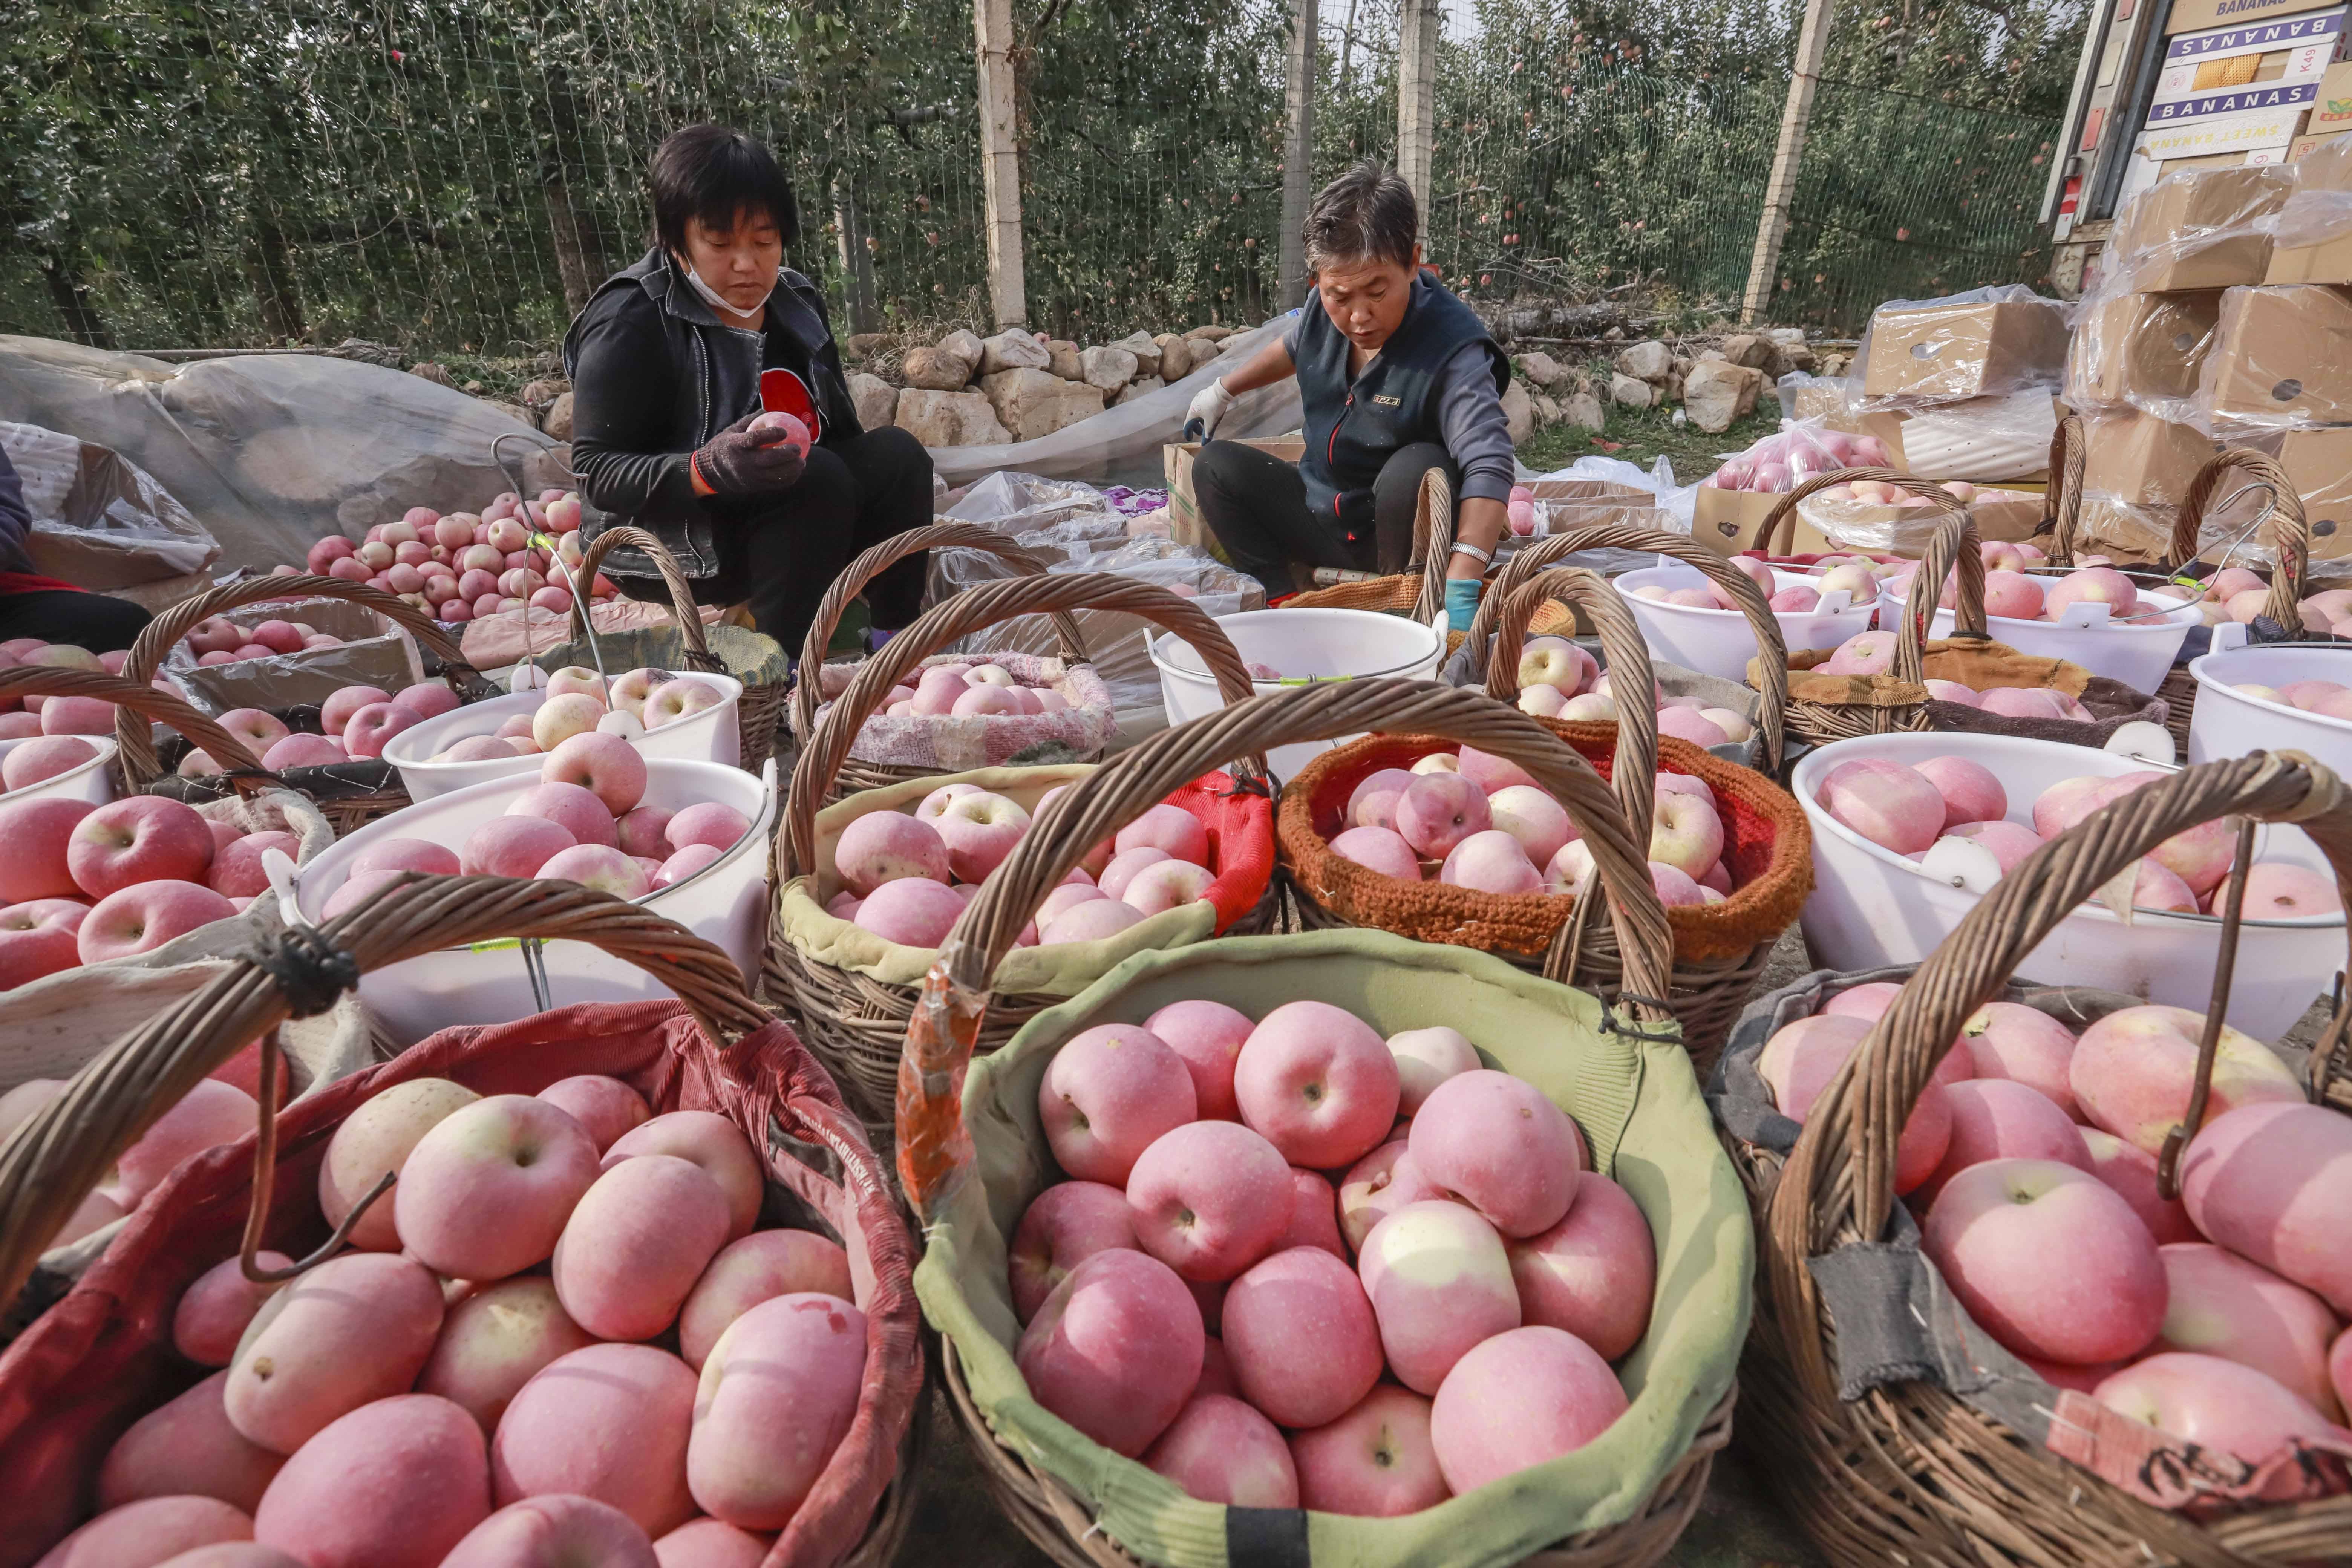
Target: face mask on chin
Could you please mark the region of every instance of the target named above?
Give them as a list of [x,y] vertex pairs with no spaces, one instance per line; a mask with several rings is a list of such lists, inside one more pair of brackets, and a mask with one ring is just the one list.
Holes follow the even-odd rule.
[[[745,321],[759,313],[759,308],[747,311],[737,309],[703,280],[691,264],[688,263],[685,268],[685,276],[690,286],[701,298],[725,319],[730,317],[739,321]],[[782,268],[778,268],[778,274],[781,279]]]

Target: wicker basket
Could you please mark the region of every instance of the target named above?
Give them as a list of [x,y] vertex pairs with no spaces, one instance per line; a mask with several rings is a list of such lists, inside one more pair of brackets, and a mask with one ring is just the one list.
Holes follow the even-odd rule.
[[[336,1127],[381,1088],[418,1077],[451,1076],[485,1093],[526,1093],[582,1070],[621,1072],[664,1110],[686,1105],[726,1114],[763,1150],[783,1203],[814,1210],[864,1255],[870,1272],[867,1367],[857,1415],[814,1491],[765,1563],[884,1568],[911,1517],[925,1360],[910,1275],[915,1252],[881,1163],[852,1121],[831,1082],[783,1025],[753,1005],[726,954],[667,921],[572,883],[415,877],[358,910],[243,959],[183,1002],[114,1043],[0,1151],[0,1295],[23,1282],[38,1243],[93,1179],[198,1078],[375,968],[474,941],[580,940],[659,973],[684,1001],[577,1006],[510,1025],[446,1030],[395,1059],[276,1113],[275,1046],[266,1045],[257,1137],[192,1159],[152,1193],[87,1279],[0,1359],[0,1508],[14,1541],[37,1550],[73,1522],[112,1438],[178,1376],[167,1352],[173,1298],[198,1272],[240,1252],[250,1271],[260,1246],[298,1253],[323,1237],[315,1170]],[[325,1260],[340,1239],[331,1236],[289,1273]]]
[[[2242,472],[2247,483],[2222,501],[2232,500],[2248,489],[2266,489],[2273,500],[2258,525],[2263,542],[2273,550],[2277,564],[2270,573],[2270,593],[2256,629],[2264,641],[2326,634],[2326,627],[2304,627],[2299,604],[2306,579],[2311,534],[2309,519],[2294,484],[2274,460],[2249,448],[2225,448],[2203,465],[2183,498],[2169,550],[2169,576],[2188,577],[2197,564],[2203,522],[2225,480]],[[2185,756],[2198,687],[2188,668],[2196,649],[2193,645],[2176,661],[2157,690],[2168,705],[2168,724],[2181,755]]]
[[[817,607],[801,654],[788,713],[791,732],[797,743],[805,745],[815,729],[817,710],[827,695],[821,671],[837,670],[842,685],[862,660],[826,661],[826,651],[847,607],[877,576],[909,556],[936,548],[967,548],[992,553],[1012,565],[1018,575],[1042,575],[1047,571],[1047,563],[999,530],[974,523],[943,522],[908,530],[866,550],[848,564],[829,587]],[[1074,662],[1083,658],[1083,642],[1075,618],[1064,614],[1054,618],[1065,657]],[[848,766],[863,767],[853,758]]]
[[[900,1046],[919,991],[824,963],[789,939],[782,908],[791,884],[820,868],[817,816],[866,718],[894,684],[940,647],[1012,616],[1097,606],[1139,616],[1176,633],[1201,651],[1230,704],[1250,697],[1251,680],[1230,640],[1195,604],[1164,589],[1108,574],[1062,574],[998,580],[965,591],[936,605],[863,665],[847,689],[830,708],[796,761],[775,841],[770,878],[778,903],[772,920],[761,983],[767,998],[781,1008],[789,1001],[811,1047],[858,1100],[878,1133],[887,1130]],[[998,997],[982,1044],[989,1050],[1005,1041],[1031,1016],[1066,998],[1041,994]],[[1243,925],[1270,923],[1276,897],[1270,879],[1266,896]],[[1059,784],[1075,775],[1072,765],[1035,771]],[[1256,780],[1267,777],[1261,761],[1253,765]]]
[[[1593,846],[1636,995],[1664,987],[1666,931],[1633,836],[1597,774],[1536,720],[1463,690],[1429,683],[1377,679],[1285,689],[1163,732],[1111,763],[1059,800],[969,906],[929,979],[908,1034],[898,1087],[900,1182],[933,1248],[923,1268],[926,1311],[946,1335],[941,1365],[954,1415],[1006,1516],[1052,1560],[1069,1568],[1128,1568],[1136,1563],[1196,1563],[1242,1519],[1178,1495],[1129,1463],[1085,1445],[1085,1485],[1019,1432],[999,1434],[976,1399],[955,1339],[999,1331],[971,1313],[940,1247],[963,1241],[985,1219],[1004,1226],[1019,1194],[995,1186],[1003,1164],[981,1168],[962,1100],[970,1061],[995,1012],[987,975],[1041,900],[1089,846],[1168,784],[1249,748],[1342,736],[1391,721],[1478,745],[1525,766],[1570,807]],[[1220,976],[1264,963],[1297,966],[1275,984],[1284,995],[1313,994],[1320,966],[1337,960],[1328,999],[1356,1010],[1443,1008],[1444,985],[1521,986],[1552,995],[1560,990],[1475,954],[1377,937],[1379,973],[1396,963],[1425,969],[1421,984],[1367,984],[1342,966],[1369,955],[1339,951],[1348,939],[1293,937],[1205,943],[1128,964],[1038,1026],[1041,1047],[1103,1016],[1139,1017],[1162,996],[1216,994]],[[1375,1546],[1382,1521],[1362,1521],[1339,1553],[1351,1563],[1443,1561],[1467,1568],[1516,1560],[1552,1568],[1633,1568],[1662,1559],[1696,1510],[1716,1452],[1728,1438],[1733,1390],[1727,1364],[1719,1388],[1690,1389],[1675,1432],[1690,1435],[1628,1518],[1496,1557],[1438,1544],[1439,1525],[1394,1521],[1423,1552]],[[1287,1542],[1278,1560],[1304,1564],[1318,1560],[1316,1515],[1248,1510],[1255,1536]],[[1440,1507],[1537,1510],[1548,1506],[1542,1490],[1524,1486]],[[1670,1028],[1648,1035],[1651,1070],[1663,1080],[1687,1071],[1669,1056]],[[1123,1542],[1113,1531],[1139,1519],[1171,1544],[1163,1552]],[[1654,1029],[1664,1016],[1650,1004],[1629,998],[1621,1026]],[[1717,1254],[1711,1266],[1744,1269],[1745,1258]],[[1550,1522],[1514,1513],[1515,1531]],[[1040,1160],[1032,1154],[1022,1180],[1034,1184]],[[982,1241],[971,1256],[998,1258]]]
[[[200,622],[230,610],[277,600],[309,597],[340,599],[375,612],[409,632],[462,700],[468,702],[497,695],[497,689],[466,661],[457,645],[437,621],[395,595],[341,578],[306,574],[247,578],[193,595],[154,617],[135,640],[121,671],[125,679],[144,687],[153,679],[166,655]],[[341,835],[411,804],[397,768],[379,759],[354,759],[346,763],[289,770],[285,785],[315,800]],[[121,767],[134,790],[148,790],[166,771],[149,728],[126,707],[117,722]],[[171,792],[189,800],[216,797],[226,788],[217,781],[200,778],[174,783]],[[316,727],[315,710],[295,709],[278,714],[299,721],[297,727]]]
[[[1318,755],[1288,783],[1277,816],[1277,842],[1300,923],[1304,928],[1374,927],[1422,941],[1475,947],[1534,970],[1565,954],[1567,982],[1612,1001],[1626,993],[1661,1002],[1680,1024],[1685,1045],[1704,1072],[1758,980],[1780,935],[1797,919],[1811,884],[1810,831],[1798,803],[1763,775],[1656,731],[1654,711],[1633,702],[1615,724],[1537,721],[1611,776],[1622,815],[1637,841],[1648,844],[1654,808],[1654,777],[1662,767],[1704,779],[1727,814],[1725,857],[1738,861],[1744,882],[1720,904],[1668,910],[1670,968],[1660,990],[1633,983],[1613,933],[1595,921],[1592,896],[1501,895],[1433,883],[1404,885],[1336,854],[1328,844],[1354,784],[1380,768],[1407,765],[1433,743],[1398,721],[1382,720],[1373,734]],[[1621,596],[1589,571],[1554,567],[1523,582],[1502,610],[1498,647],[1517,647],[1534,605],[1551,593],[1565,594],[1599,627],[1610,668],[1639,691],[1653,679],[1646,647]],[[1486,698],[1506,705],[1517,693],[1517,658],[1491,659]]]
[[[1787,1159],[1734,1142],[1754,1205],[1761,1247],[1759,1300],[1744,1370],[1759,1391],[1748,1435],[1780,1495],[1832,1563],[1860,1568],[1899,1563],[1939,1568],[2143,1568],[2148,1563],[2244,1568],[2352,1561],[2352,1495],[2293,1504],[2225,1504],[2195,1515],[2158,1508],[2062,1458],[1935,1382],[1905,1378],[1900,1371],[1845,1369],[1863,1392],[1842,1398],[1837,1331],[1815,1268],[1837,1250],[1888,1241],[1897,1137],[1931,1074],[1971,1012],[2004,993],[2011,976],[2060,920],[2168,836],[2227,816],[2296,825],[2325,849],[2341,882],[2352,887],[2352,816],[2336,776],[2304,760],[2258,753],[2186,770],[2103,809],[2031,855],[1988,895],[1917,971],[1853,1058],[1823,1091]],[[2026,1381],[2020,1412],[2056,1426],[2074,1398]],[[2147,1474],[2192,1474],[2196,1465],[2178,1455],[2148,1460]],[[2339,1049],[2347,1017],[2340,1008],[2318,1055]]]

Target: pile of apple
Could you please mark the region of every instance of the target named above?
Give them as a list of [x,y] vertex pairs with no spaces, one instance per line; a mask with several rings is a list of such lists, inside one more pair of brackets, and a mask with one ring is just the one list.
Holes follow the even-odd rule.
[[2275,688],[2255,683],[2238,684],[2231,689],[2256,699],[2288,706],[2326,718],[2352,721],[2352,689],[2340,683],[2323,680],[2304,680]]
[[744,815],[721,802],[701,801],[675,812],[642,803],[648,777],[646,763],[627,739],[591,730],[560,741],[541,764],[540,784],[520,793],[503,814],[475,827],[459,850],[413,837],[385,837],[353,857],[346,879],[327,900],[321,914],[329,919],[362,903],[405,872],[571,880],[621,900],[634,900],[684,880],[719,860],[751,829]]
[[[1621,712],[1612,678],[1589,653],[1570,639],[1540,635],[1524,642],[1518,673],[1520,691],[1517,705],[1523,712],[1566,721],[1615,722]],[[1654,683],[1652,696],[1659,733],[1673,735],[1705,747],[1747,741],[1755,732],[1745,716],[1732,710],[1706,707],[1696,698],[1668,697]]]
[[[1979,689],[1960,682],[1927,678],[1922,684],[1932,699],[1958,703],[2006,717],[2066,719],[2091,723],[2098,717],[2074,698],[2051,689],[1999,687]],[[1854,635],[1839,645],[1823,662],[1813,667],[1812,673],[1860,677],[1892,674],[1899,641],[1897,631],[1874,629]]]
[[321,631],[306,622],[270,617],[247,627],[219,615],[195,624],[182,640],[200,667],[209,668],[252,659],[297,653],[308,649],[344,646],[344,638]]
[[883,700],[883,711],[891,716],[1013,716],[1064,711],[1072,706],[1063,694],[1049,687],[1024,687],[1006,669],[992,661],[976,664],[951,660],[923,667],[915,687],[894,686]]
[[[425,680],[391,693],[373,687],[345,687],[330,693],[320,708],[320,732],[297,731],[276,715],[258,709],[236,709],[218,715],[216,722],[247,743],[267,770],[277,772],[380,758],[389,739],[409,727],[457,708],[459,696],[443,680]],[[175,770],[181,776],[192,778],[219,775],[223,771],[220,763],[201,749],[192,749]]]
[[1611,1426],[1629,1403],[1612,1368],[1646,1332],[1654,1283],[1654,1241],[1641,1209],[1620,1185],[1589,1169],[1580,1131],[1551,1100],[1517,1076],[1483,1068],[1472,1042],[1449,1026],[1406,1030],[1387,1040],[1350,1012],[1318,1001],[1287,1002],[1256,1021],[1221,1003],[1199,998],[1169,1004],[1143,1022],[1087,1028],[1059,1049],[1039,1086],[1038,1109],[1062,1180],[1034,1199],[1011,1238],[1009,1288],[1024,1330],[1017,1362],[1038,1402],[1098,1444],[1142,1462],[1204,1501],[1369,1516],[1408,1514],[1580,1447]]
[[[1984,609],[1989,617],[2055,623],[2063,620],[2066,608],[2076,604],[2105,604],[2108,608],[2106,626],[2160,624],[2179,606],[2142,599],[2130,576],[2108,565],[2080,566],[2053,581],[2028,574],[2018,545],[1989,542],[1982,546],[1987,567],[1984,586]],[[1957,586],[1948,579],[1939,602],[1943,608],[1955,607]],[[1897,596],[1906,599],[1913,565],[1902,573]],[[2015,567],[2005,563],[2014,557],[2020,562]]]
[[[55,698],[37,695],[0,699],[0,742],[45,735],[112,735],[115,728],[115,705],[100,699],[78,696]],[[119,675],[128,658],[128,649],[94,654],[76,645],[45,643],[37,638],[16,638],[0,643],[0,669],[26,667],[44,667]],[[23,787],[11,782],[6,789]]]
[[[444,514],[422,506],[410,509],[399,521],[371,527],[358,543],[332,534],[311,544],[305,562],[308,572],[362,583],[399,596],[446,623],[458,623],[529,606],[562,615],[572,608],[572,595],[560,575],[551,574],[551,551],[531,542],[537,534],[555,537],[554,557],[575,572],[583,555],[578,538],[582,509],[577,492],[549,488],[530,501],[511,491],[501,494],[479,512],[458,511]],[[618,591],[601,573],[591,586],[592,597],[604,600]],[[291,574],[298,569],[281,564],[272,574]]]
[[614,678],[608,689],[604,679],[590,668],[573,666],[557,669],[545,679],[546,697],[535,711],[505,719],[493,734],[465,737],[424,760],[430,762],[474,762],[550,752],[571,737],[593,731],[633,741],[647,731],[719,705],[725,699],[717,687],[659,668],[640,668]]
[[[2011,819],[2008,790],[1990,769],[1965,757],[1948,754],[1908,764],[1878,758],[1858,758],[1830,770],[1818,787],[1816,801],[1833,819],[1876,845],[1908,859],[1975,871],[1969,880],[1981,885],[1999,879],[2042,845],[2120,797],[2169,775],[2147,769],[2114,777],[2085,775],[2063,780],[2043,790],[2031,805],[2028,824]],[[2180,913],[2211,913],[2235,856],[2235,831],[2226,820],[2198,825],[2164,841],[2139,862],[2132,901],[2135,908]],[[2294,920],[2343,912],[2334,879],[2298,864],[2259,860],[2247,868],[2243,910],[2249,920]]]
[[[1928,498],[1891,481],[1862,479],[1832,486],[1816,493],[1821,500],[1851,501],[1914,510],[1932,507],[1937,504]],[[1981,488],[1967,481],[1946,481],[1936,487],[1966,505],[1976,500]]]
[[[255,1131],[257,1106],[253,1098],[231,1083],[205,1078],[165,1112],[120,1157],[106,1180],[89,1193],[48,1243],[51,1247],[67,1246],[126,1215],[178,1165],[210,1148],[232,1142]],[[0,1142],[67,1090],[68,1079],[30,1078],[0,1096]]]
[[1788,491],[1817,476],[1853,467],[1888,468],[1888,455],[1877,438],[1809,426],[1790,424],[1776,434],[1759,439],[1742,453],[1728,458],[1701,484],[1701,488],[1776,493]]
[[[1347,826],[1329,841],[1333,852],[1376,873],[1408,881],[1424,881],[1433,868],[1437,882],[1490,893],[1573,895],[1596,868],[1590,848],[1563,806],[1514,763],[1464,745],[1457,753],[1432,752],[1408,769],[1380,769],[1353,790],[1343,816]],[[1718,803],[1704,779],[1664,771],[1658,774],[1648,864],[1657,895],[1669,906],[1721,902],[1737,886],[1722,855],[1727,840]]]
[[[1884,580],[1893,575],[1893,570],[1865,558],[1842,555],[1822,557],[1824,569],[1813,582],[1780,587],[1774,569],[1765,561],[1750,554],[1728,557],[1728,563],[1754,581],[1774,613],[1808,614],[1818,610],[1824,595],[1843,589],[1852,605],[1875,602]],[[1654,584],[1632,588],[1633,596],[1692,608],[1739,612],[1742,607],[1723,586],[1710,581],[1697,588],[1669,589]]]
[[262,858],[272,847],[294,858],[299,840],[279,829],[245,833],[230,823],[207,818],[189,805],[157,795],[136,795],[101,805],[64,796],[37,797],[0,805],[0,992],[63,970],[143,952],[241,910],[268,888]]
[[[2186,1009],[2136,1005],[2110,1015],[2075,1036],[2046,1015],[2021,1004],[1991,1003],[1969,1018],[1921,1096],[1899,1139],[1895,1186],[1923,1220],[1925,1250],[1980,1327],[2043,1377],[2171,1435],[2261,1463],[2297,1438],[2352,1440],[2338,1426],[2352,1400],[2352,1339],[2340,1320],[2352,1312],[2352,1119],[2305,1102],[2294,1073],[2258,1040],[2222,1027],[2205,1124],[2182,1157],[2180,1199],[2158,1195],[2156,1162],[2169,1131],[2185,1121],[2205,1018]],[[1757,1064],[1780,1110],[1800,1122],[1899,989],[1877,983],[1853,987],[1769,1039]]]
[[[479,1095],[446,1079],[418,1079],[383,1089],[351,1114],[330,1142],[318,1180],[323,1219],[339,1223],[386,1173],[398,1182],[359,1218],[349,1250],[278,1288],[249,1284],[234,1256],[200,1276],[181,1297],[170,1330],[179,1357],[211,1374],[127,1429],[105,1457],[97,1482],[100,1514],[44,1561],[119,1564],[369,1564],[375,1568],[491,1568],[574,1561],[615,1568],[711,1568],[759,1562],[801,1505],[856,1415],[867,1335],[843,1248],[811,1231],[759,1227],[766,1187],[759,1153],[727,1117],[693,1110],[656,1116],[626,1083],[593,1076],[565,1079],[537,1095]],[[233,1540],[276,1550],[232,1558],[173,1552]]]
[[[1032,825],[1032,814],[1009,797],[961,782],[935,788],[910,812],[872,811],[846,825],[836,842],[834,861],[843,889],[826,902],[826,911],[892,942],[925,949],[940,945],[982,883],[1011,853]],[[1216,874],[1207,865],[1210,848],[1206,828],[1193,814],[1164,802],[1152,806],[1083,858],[1021,933],[1016,946],[1050,945],[1107,938],[1153,915],[1203,899]],[[1040,797],[1039,813],[1068,785],[1059,785]]]

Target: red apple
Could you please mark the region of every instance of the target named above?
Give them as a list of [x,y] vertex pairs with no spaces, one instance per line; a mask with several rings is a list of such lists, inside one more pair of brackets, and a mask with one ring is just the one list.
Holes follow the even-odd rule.
[[78,952],[86,964],[152,951],[184,934],[237,912],[227,898],[197,882],[168,879],[132,883],[101,898],[82,921],[77,934]]
[[75,735],[58,734],[34,739],[9,749],[0,763],[0,789],[14,791],[68,773],[100,755],[99,749],[87,739]]
[[2316,1295],[2222,1248],[2202,1242],[2170,1245],[2160,1249],[2168,1281],[2168,1309],[2157,1349],[2219,1356],[2262,1371],[2334,1421],[2343,1410],[2329,1382],[2326,1364],[2330,1342],[2339,1328],[2336,1317]]
[[1141,1458],[1144,1465],[1176,1482],[1188,1495],[1203,1501],[1254,1508],[1297,1508],[1300,1499],[1294,1462],[1279,1429],[1255,1408],[1237,1398],[1210,1393],[1196,1394]]
[[1221,1337],[1235,1382],[1247,1401],[1285,1427],[1313,1427],[1339,1418],[1360,1403],[1380,1379],[1382,1366],[1381,1331],[1356,1271],[1343,1259],[1313,1246],[1276,1251],[1234,1280],[1223,1303]]
[[380,758],[386,742],[422,721],[413,710],[390,701],[365,706],[351,715],[341,736],[346,752],[354,759]]
[[1395,1120],[1401,1089],[1397,1062],[1380,1036],[1350,1013],[1327,1003],[1298,1001],[1282,1005],[1259,1022],[1235,1061],[1235,1097],[1244,1121],[1271,1142],[1288,1162],[1316,1169],[1343,1168],[1378,1146]]
[[1395,1517],[1434,1506],[1450,1495],[1430,1439],[1430,1400],[1392,1384],[1377,1386],[1353,1410],[1324,1426],[1292,1434],[1289,1442],[1298,1480],[1300,1506],[1322,1512],[1369,1517]]
[[1072,1037],[1048,1064],[1038,1090],[1039,1110],[1047,1142],[1063,1170],[1074,1178],[1123,1187],[1143,1152],[1169,1131],[1194,1120],[1196,1106],[1189,1068],[1167,1045],[1140,1026],[1112,1024],[1089,1028]]
[[2323,1297],[2338,1314],[2352,1315],[2352,1118],[2322,1107],[2296,1102],[2242,1105],[2208,1122],[2190,1144],[2181,1163],[2181,1196],[2190,1216],[2206,1237]]
[[142,795],[126,797],[91,810],[74,829],[67,848],[68,866],[80,889],[93,898],[100,898],[137,883],[160,880],[196,882],[204,878],[214,854],[212,834],[204,818],[192,807],[160,796]]
[[1479,1344],[1457,1362],[1432,1401],[1431,1441],[1448,1485],[1458,1495],[1576,1450],[1603,1433],[1630,1405],[1610,1365],[1588,1345],[1567,1331],[1538,1325],[1510,1330]]
[[1181,1279],[1164,1264],[1142,1253],[1116,1247],[1088,1257],[1056,1287],[1020,1337],[1017,1352],[1018,1367],[1037,1402],[1092,1440],[1130,1458],[1139,1456],[1171,1426],[1187,1403],[1199,1378],[1205,1337],[1200,1311]]
[[41,977],[79,964],[77,931],[89,911],[89,906],[68,898],[37,900],[0,909],[0,991],[11,990]]
[[541,763],[540,775],[543,784],[572,784],[589,791],[615,819],[636,807],[644,794],[647,774],[645,760],[633,744],[619,735],[594,731],[571,736],[558,743]]
[[1125,1188],[1139,1247],[1189,1280],[1213,1283],[1233,1279],[1267,1254],[1287,1228],[1293,1189],[1289,1167],[1274,1145],[1243,1124],[1221,1121],[1192,1121],[1173,1128],[1150,1144],[1135,1162]]
[[1969,1167],[1950,1179],[1927,1214],[1922,1246],[1960,1300],[1994,1339],[2018,1353],[2076,1364],[2122,1360],[2146,1348],[2162,1326],[2167,1295],[2164,1268],[2153,1238],[2119,1194],[2074,1165],[2045,1160],[2000,1159]]
[[1066,1181],[1047,1187],[1030,1204],[1014,1232],[1009,1249],[1009,1279],[1015,1312],[1024,1323],[1031,1320],[1047,1297],[1076,1266],[1101,1250],[1121,1247],[1139,1249],[1124,1192],[1118,1187],[1086,1181]]

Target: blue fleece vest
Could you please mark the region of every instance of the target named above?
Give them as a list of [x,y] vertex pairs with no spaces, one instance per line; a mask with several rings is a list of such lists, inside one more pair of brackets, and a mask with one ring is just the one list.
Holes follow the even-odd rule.
[[1298,464],[1311,512],[1332,520],[1350,542],[1370,536],[1373,527],[1373,484],[1386,461],[1401,448],[1419,441],[1443,442],[1435,393],[1438,373],[1465,342],[1485,342],[1499,394],[1508,384],[1508,362],[1471,309],[1425,271],[1415,279],[1406,315],[1359,378],[1349,376],[1350,342],[1311,298],[1302,313],[1296,367],[1302,403],[1305,449]]

